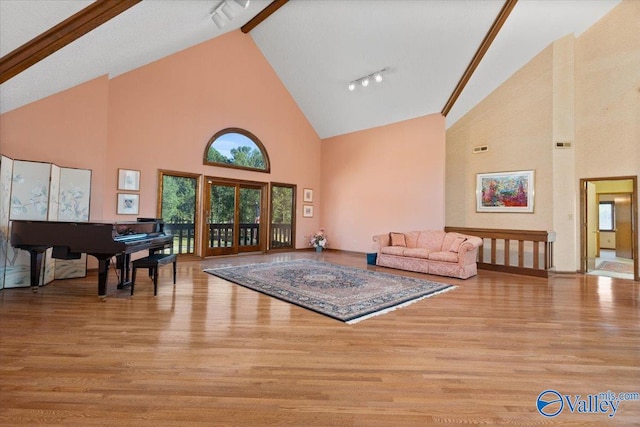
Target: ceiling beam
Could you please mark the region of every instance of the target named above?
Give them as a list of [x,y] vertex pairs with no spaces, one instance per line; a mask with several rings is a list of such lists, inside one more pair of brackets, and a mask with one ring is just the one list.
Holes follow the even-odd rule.
[[253,18],[241,27],[241,31],[246,34],[256,27],[274,13],[281,7],[289,1],[287,0],[274,0],[265,8]]
[[506,1],[492,25],[468,66],[441,112],[441,113],[445,118],[448,114],[479,64],[508,17],[518,0],[506,0]]
[[85,8],[6,55],[0,58],[0,84],[6,81],[94,29],[133,6],[142,0],[98,0]]

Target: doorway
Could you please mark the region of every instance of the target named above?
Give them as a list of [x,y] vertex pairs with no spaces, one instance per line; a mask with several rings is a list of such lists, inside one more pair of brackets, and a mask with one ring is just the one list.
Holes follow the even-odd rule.
[[638,250],[637,246],[638,238],[637,224],[638,218],[638,203],[637,176],[623,177],[592,178],[580,180],[581,192],[581,273],[624,278],[640,281],[638,273]]
[[204,197],[205,219],[202,232],[204,245],[203,256],[230,255],[248,252],[266,252],[266,227],[261,224],[261,218],[266,218],[266,183],[220,179],[221,178],[207,178]]

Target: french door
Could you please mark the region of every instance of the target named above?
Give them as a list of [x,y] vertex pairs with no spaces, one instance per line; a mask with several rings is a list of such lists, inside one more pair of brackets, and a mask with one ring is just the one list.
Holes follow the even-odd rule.
[[262,183],[228,180],[208,178],[205,193],[205,220],[203,233],[204,251],[204,256],[227,255],[236,254],[244,252],[266,251],[266,220],[262,226],[260,219],[265,217],[265,211],[266,184]]

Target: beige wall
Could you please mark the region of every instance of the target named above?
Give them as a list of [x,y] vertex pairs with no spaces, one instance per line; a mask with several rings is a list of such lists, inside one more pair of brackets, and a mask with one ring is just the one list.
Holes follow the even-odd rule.
[[[526,229],[537,230],[548,230],[552,228],[552,157],[551,153],[552,125],[551,121],[552,111],[552,48],[547,48],[456,123],[447,130],[446,157],[446,225],[460,227]],[[535,170],[535,190],[534,213],[476,213],[476,173]],[[473,155],[472,147],[487,144],[488,152]]]
[[[556,266],[559,271],[574,271],[579,268],[579,245],[580,233],[577,209],[579,205],[579,180],[583,178],[640,175],[640,167],[640,42],[637,31],[640,20],[640,1],[626,0],[578,38],[562,38],[543,51],[454,125],[447,132],[446,224],[453,226],[555,230],[558,234],[556,245]],[[474,211],[474,177],[477,172],[534,169],[536,174],[535,214],[479,214]],[[489,144],[488,154],[471,155],[472,146]],[[556,141],[571,141],[574,147],[565,151],[552,148]]]
[[[237,30],[109,80],[105,77],[98,79],[0,116],[0,137],[2,154],[18,159],[49,161],[65,166],[93,169],[91,220],[130,220],[136,217],[116,214],[117,168],[141,170],[140,216],[155,216],[158,169],[163,169],[265,182],[275,181],[296,184],[298,188],[297,246],[305,247],[304,234],[309,234],[319,227],[319,218],[302,218],[302,188],[317,188],[313,202],[321,204],[320,179],[320,163],[321,149],[319,138],[250,37]],[[239,127],[249,130],[258,137],[267,149],[271,162],[271,174],[207,166],[202,161],[207,142],[217,131],[229,127]]]
[[442,229],[444,225],[444,174],[445,140],[444,118],[438,113],[385,126],[326,139],[322,143],[322,177],[323,203],[321,213],[322,225],[328,233],[331,247],[358,252],[372,252],[372,235],[396,231],[406,231],[428,229]]

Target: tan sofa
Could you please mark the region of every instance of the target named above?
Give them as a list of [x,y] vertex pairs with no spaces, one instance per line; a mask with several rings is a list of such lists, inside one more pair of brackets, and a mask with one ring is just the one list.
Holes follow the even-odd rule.
[[374,236],[373,241],[377,243],[377,254],[376,265],[411,271],[466,279],[477,274],[477,261],[478,248],[482,243],[482,238],[451,232],[446,232],[438,230],[426,230],[399,233],[395,232]]

